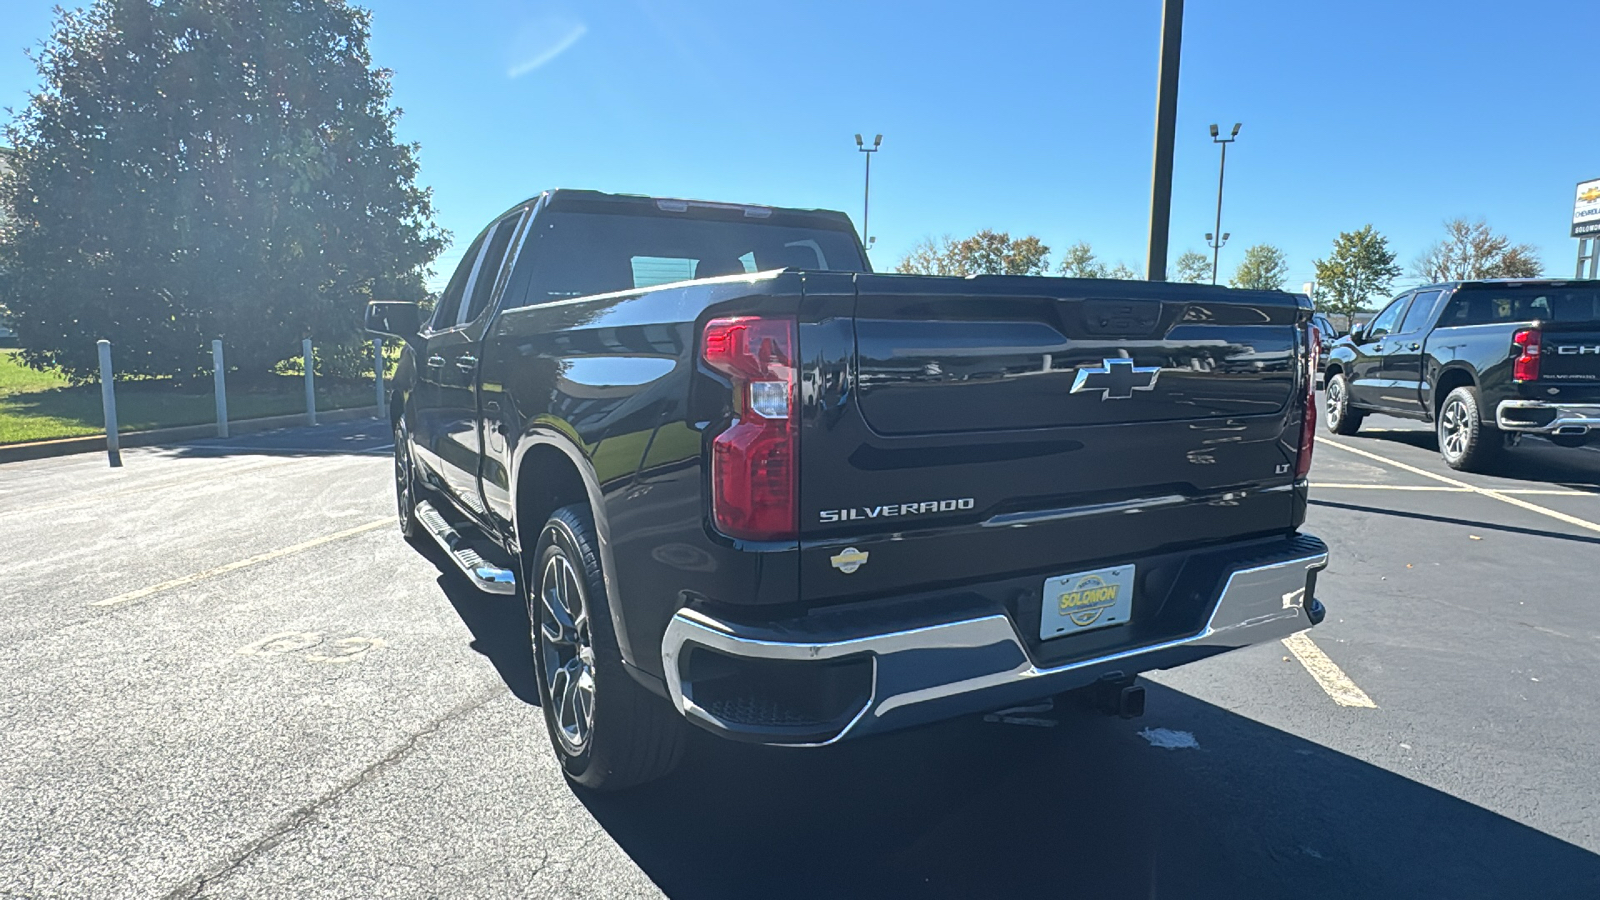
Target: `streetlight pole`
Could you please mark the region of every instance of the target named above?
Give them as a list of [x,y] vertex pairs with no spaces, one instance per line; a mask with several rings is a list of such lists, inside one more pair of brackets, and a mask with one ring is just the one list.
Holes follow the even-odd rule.
[[854,136],[859,151],[865,154],[865,175],[863,209],[862,239],[864,246],[870,249],[873,242],[868,226],[868,219],[870,199],[870,162],[873,154],[878,152],[883,138],[883,134],[877,134],[871,147],[865,146],[862,135],[858,133]]
[[1214,286],[1217,282],[1217,255],[1220,250],[1227,242],[1232,235],[1228,233],[1222,233],[1219,238],[1215,233],[1205,233],[1206,245],[1214,250],[1213,270],[1211,282]]
[[1220,225],[1221,219],[1227,145],[1235,141],[1242,124],[1236,122],[1228,138],[1220,138],[1217,124],[1210,125],[1210,133],[1214,142],[1221,145],[1221,160],[1219,168],[1219,181],[1215,230],[1213,234],[1221,234],[1221,240],[1212,243],[1212,233],[1207,235],[1208,244],[1213,250],[1213,262],[1212,285],[1217,284],[1219,251],[1230,235],[1222,233]]

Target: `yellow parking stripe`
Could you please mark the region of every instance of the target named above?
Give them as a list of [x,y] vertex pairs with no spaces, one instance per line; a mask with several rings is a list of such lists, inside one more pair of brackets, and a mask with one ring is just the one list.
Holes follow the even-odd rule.
[[1538,505],[1503,492],[1479,487],[1375,454],[1349,445],[1318,436],[1317,441],[1406,471],[1469,491],[1600,534],[1600,524]]
[[118,605],[142,599],[158,593],[192,584],[234,571],[301,552],[332,542],[373,530],[393,523],[393,519],[386,518],[233,562],[208,570],[174,579],[127,593],[93,602],[90,606],[103,607]]
[[1338,705],[1357,708],[1377,708],[1376,704],[1313,642],[1307,633],[1303,632],[1282,640],[1283,644],[1299,661],[1318,684]]

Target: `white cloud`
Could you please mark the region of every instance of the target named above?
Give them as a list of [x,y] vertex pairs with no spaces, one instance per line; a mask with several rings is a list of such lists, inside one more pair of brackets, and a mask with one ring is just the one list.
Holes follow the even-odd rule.
[[[556,23],[545,22],[524,30],[518,43],[529,49],[528,56],[524,61],[513,66],[507,72],[507,77],[514,79],[538,69],[552,61],[574,45],[587,33],[587,26],[580,22],[562,23],[556,28],[547,27]],[[553,43],[548,40],[551,33],[560,35]]]

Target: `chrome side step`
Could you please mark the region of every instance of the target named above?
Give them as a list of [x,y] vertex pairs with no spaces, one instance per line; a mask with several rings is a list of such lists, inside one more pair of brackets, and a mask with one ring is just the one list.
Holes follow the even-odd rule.
[[427,501],[420,501],[416,508],[417,519],[472,584],[479,590],[490,594],[511,595],[517,591],[514,572],[492,565]]

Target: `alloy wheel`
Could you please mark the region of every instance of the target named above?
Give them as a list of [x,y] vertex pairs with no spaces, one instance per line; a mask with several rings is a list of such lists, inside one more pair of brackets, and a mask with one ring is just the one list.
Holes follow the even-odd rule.
[[579,755],[587,745],[593,726],[595,700],[594,657],[587,610],[577,571],[563,551],[549,556],[541,573],[538,588],[539,654],[558,735],[566,750],[573,755]]
[[397,506],[400,520],[403,526],[409,521],[415,506],[415,493],[408,441],[405,428],[402,423],[395,428],[394,459]]
[[1343,379],[1333,379],[1326,386],[1326,421],[1330,429],[1336,429],[1344,416],[1346,399]]
[[1465,452],[1470,436],[1470,414],[1465,403],[1459,399],[1454,399],[1447,402],[1441,414],[1440,422],[1441,426],[1440,444],[1446,455],[1453,459],[1458,458]]

